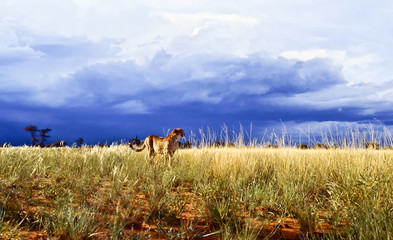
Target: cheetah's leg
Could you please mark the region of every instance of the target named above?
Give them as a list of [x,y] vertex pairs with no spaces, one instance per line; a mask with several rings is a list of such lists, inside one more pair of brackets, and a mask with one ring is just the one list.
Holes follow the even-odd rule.
[[149,164],[153,164],[153,160],[155,156],[155,153],[153,149],[151,151],[150,149],[148,156],[149,154],[148,158],[149,156]]

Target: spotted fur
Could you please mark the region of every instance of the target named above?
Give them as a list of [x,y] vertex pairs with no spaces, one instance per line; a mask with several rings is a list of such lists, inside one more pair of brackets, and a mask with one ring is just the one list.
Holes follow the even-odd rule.
[[167,158],[169,158],[169,162],[170,161],[178,147],[178,145],[177,140],[180,138],[185,136],[184,131],[179,128],[175,128],[167,137],[163,138],[158,136],[153,135],[149,135],[143,142],[143,146],[139,148],[135,148],[131,142],[129,144],[130,148],[137,152],[139,152],[145,149],[146,148],[148,152],[150,164],[153,160],[156,154],[162,154]]

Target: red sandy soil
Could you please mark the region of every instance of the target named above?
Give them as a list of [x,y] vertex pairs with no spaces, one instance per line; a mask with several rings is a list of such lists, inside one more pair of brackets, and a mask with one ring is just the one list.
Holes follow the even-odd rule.
[[[272,224],[270,227],[263,232],[260,233],[258,239],[263,239],[268,236],[270,236],[269,239],[276,240],[280,239],[291,240],[298,240],[302,239],[301,234],[299,230],[299,226],[296,222],[296,220],[288,218],[285,222],[277,225]],[[159,232],[157,226],[139,223],[135,223],[137,224],[133,224],[132,228],[126,229],[123,236],[124,239],[138,239],[131,236],[143,236],[145,232],[149,236],[148,239],[157,240],[164,240],[169,238],[164,234]],[[48,239],[47,235],[44,231],[40,230],[30,230],[28,231],[22,231],[17,235],[22,239],[33,239],[37,240],[42,239]],[[98,231],[95,235],[90,237],[93,239],[107,239],[107,229],[102,229],[102,231]],[[205,237],[197,238],[194,239],[201,239],[210,240],[219,239],[219,233],[214,235]],[[201,235],[208,235],[208,232],[204,231],[204,227],[200,227],[195,229],[195,233],[200,232],[200,231],[205,233]],[[56,238],[51,237],[51,239],[65,239],[54,237]],[[174,227],[174,229],[179,229],[179,227]]]
[[[273,224],[267,229],[263,232],[260,233],[258,239],[263,239],[269,235],[269,239],[276,240],[280,239],[291,240],[298,240],[303,239],[301,234],[299,230],[299,226],[295,219],[288,218],[283,223],[277,224]],[[142,236],[146,234],[148,237],[148,239],[157,240],[164,240],[169,238],[164,233],[160,233],[157,226],[153,225],[146,224],[140,223],[136,223],[124,231],[123,239],[138,239],[134,236]],[[45,231],[39,230],[31,230],[27,231],[22,231],[17,235],[22,239],[33,239],[37,240],[42,239],[49,239]],[[191,240],[193,235],[197,239],[201,239],[210,240],[219,239],[219,234],[215,234],[210,236],[202,237],[204,235],[208,235],[208,233],[203,226],[198,227],[200,228],[196,228],[194,233],[189,236]],[[108,239],[108,229],[102,229],[102,231],[98,231],[95,235],[90,237],[93,239]],[[200,238],[196,237],[196,233],[200,232],[203,233]],[[50,239],[66,239],[55,237],[55,238],[51,237]],[[177,231],[180,227],[174,227]]]
[[[193,230],[187,231],[188,235],[184,236],[184,239],[203,239],[207,240],[220,239],[220,233],[213,234],[219,229],[206,222],[206,217],[201,216],[195,208],[196,205],[201,204],[201,200],[190,191],[183,189],[183,191],[176,190],[173,193],[188,199],[188,203],[184,207],[182,213],[173,221],[161,228],[159,222],[151,217],[147,217],[151,211],[148,205],[148,196],[142,193],[136,194],[135,202],[138,202],[138,206],[141,210],[138,219],[129,224],[125,227],[123,235],[121,239],[169,239],[164,231],[180,231],[182,226],[184,230],[188,226],[193,226]],[[295,218],[280,218],[271,211],[262,208],[258,210],[261,216],[265,216],[269,215],[269,224],[265,225],[259,229],[255,229],[260,239],[266,238],[276,240],[281,239],[292,240],[304,238],[300,230],[300,225]],[[26,229],[26,227],[22,227],[23,231],[18,232],[18,237],[22,239],[49,239],[47,233],[39,229]],[[38,207],[29,205],[24,197],[18,196],[18,201],[20,206],[16,207],[28,215],[32,216],[35,212],[40,211]],[[90,239],[108,239],[111,233],[108,228],[102,228],[92,235]],[[48,206],[49,201],[43,197],[38,193],[33,193],[34,202],[38,203],[39,206]],[[322,236],[322,229],[318,229],[312,236]],[[325,232],[329,232],[329,226],[326,224],[321,226]],[[109,214],[116,212],[112,203],[112,207],[108,207]],[[262,226],[262,222],[256,219],[254,226]],[[51,235],[50,239],[68,239],[63,237],[52,237]],[[166,227],[170,224],[170,228]],[[105,186],[100,187],[105,189]],[[145,221],[146,217],[149,220]]]

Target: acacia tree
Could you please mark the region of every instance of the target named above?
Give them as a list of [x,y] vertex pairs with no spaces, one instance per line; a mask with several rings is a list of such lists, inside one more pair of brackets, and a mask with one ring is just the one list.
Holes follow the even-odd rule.
[[49,132],[52,130],[48,128],[44,128],[46,129],[39,130],[39,135],[41,139],[40,142],[40,144],[43,144],[47,139],[48,138],[51,136],[45,134]]
[[28,132],[30,132],[32,139],[32,144],[34,145],[38,142],[37,133],[38,129],[37,126],[30,125],[24,128],[24,130]]
[[84,139],[81,137],[77,139],[76,142],[76,147],[82,147],[84,142]]

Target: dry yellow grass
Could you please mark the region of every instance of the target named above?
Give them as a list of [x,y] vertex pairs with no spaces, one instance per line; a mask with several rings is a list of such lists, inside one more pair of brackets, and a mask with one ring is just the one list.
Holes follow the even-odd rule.
[[205,234],[213,233],[209,239],[257,239],[270,236],[276,237],[288,230],[294,230],[287,237],[313,238],[323,236],[327,239],[390,239],[393,233],[393,174],[393,150],[343,149],[313,150],[301,150],[290,148],[271,149],[247,147],[237,148],[204,148],[179,150],[175,155],[174,163],[170,168],[161,156],[156,158],[151,166],[146,161],[146,153],[134,153],[125,146],[112,146],[108,148],[69,148],[43,149],[27,147],[0,148],[0,236],[4,238],[20,237],[27,233],[51,237],[74,238],[126,238],[147,239],[159,236],[166,238],[179,239],[196,237],[196,233]]

